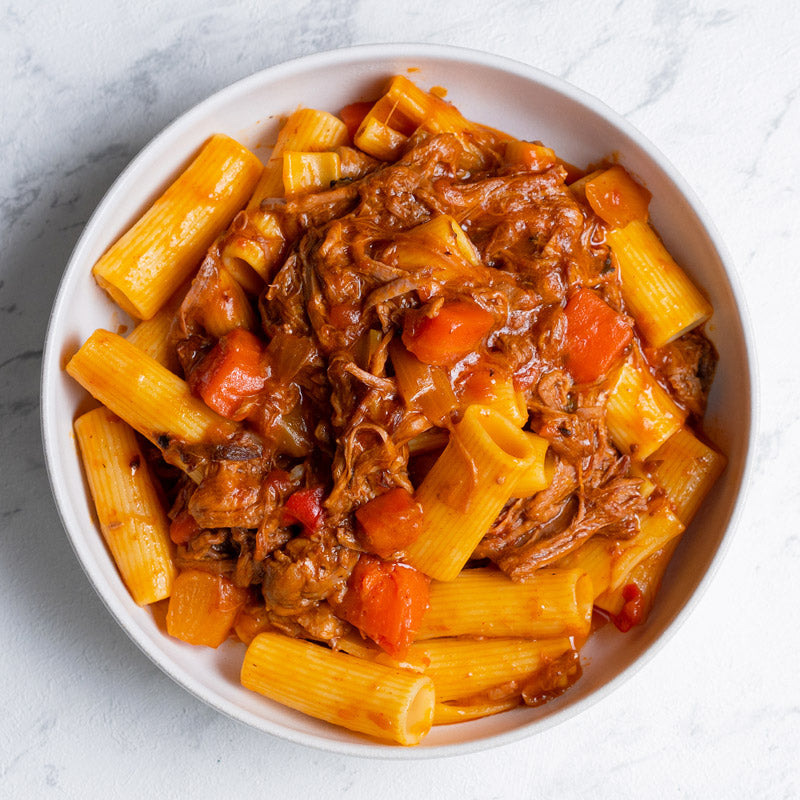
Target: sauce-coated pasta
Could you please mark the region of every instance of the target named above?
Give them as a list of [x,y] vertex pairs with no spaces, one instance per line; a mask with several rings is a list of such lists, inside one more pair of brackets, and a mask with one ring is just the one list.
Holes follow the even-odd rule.
[[[702,438],[701,424],[717,353],[701,329],[712,308],[661,243],[648,221],[649,193],[618,164],[584,174],[542,143],[523,141],[464,118],[454,106],[397,75],[376,102],[356,102],[337,115],[306,109],[291,114],[259,178],[241,145],[215,139],[236,170],[206,163],[203,174],[226,175],[225,197],[237,197],[238,207],[219,214],[213,242],[186,285],[186,251],[177,244],[181,277],[171,274],[169,247],[156,271],[106,253],[102,270],[114,276],[114,296],[130,311],[147,300],[147,320],[129,338],[98,331],[73,358],[66,370],[141,435],[142,468],[161,481],[172,546],[168,632],[191,643],[215,646],[233,636],[248,646],[242,678],[245,685],[314,716],[393,742],[416,744],[431,726],[542,703],[565,692],[580,676],[580,650],[598,613],[624,630],[645,622],[663,572],[685,527],[724,465],[724,457]],[[193,217],[191,175],[157,202],[164,218]],[[148,237],[163,242],[157,215],[149,214],[136,226],[137,248],[146,252]]]

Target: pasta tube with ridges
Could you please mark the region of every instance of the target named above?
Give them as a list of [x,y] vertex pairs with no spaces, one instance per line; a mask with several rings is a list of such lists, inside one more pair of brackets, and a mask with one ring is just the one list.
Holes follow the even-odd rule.
[[704,322],[711,316],[712,308],[710,304],[675,261],[647,222],[635,220],[623,228],[609,231],[607,238],[619,264],[622,294],[649,344],[659,348]]
[[388,125],[372,117],[367,117],[359,129],[354,139],[354,143],[358,148],[377,159],[384,161],[390,161],[397,158],[407,141],[407,136],[395,130]]
[[67,364],[66,371],[98,400],[153,443],[163,447],[162,436],[175,437],[186,443],[221,442],[239,429],[236,424],[218,415],[192,394],[186,382],[131,343],[116,334],[101,329],[94,332]]
[[619,449],[639,460],[645,460],[682,426],[687,413],[676,405],[670,396],[648,370],[626,362],[620,369],[607,400],[606,420],[612,440]]
[[642,603],[642,622],[645,620],[652,606],[662,578],[679,543],[681,535],[673,537],[663,548],[651,554],[631,570],[624,583],[613,590],[605,592],[596,599],[596,605],[611,614],[615,615],[619,614],[626,602],[623,593],[625,586],[632,583],[638,587],[641,593]]
[[573,648],[570,638],[547,639],[538,641],[514,638],[505,638],[478,640],[452,638],[432,640],[412,645],[408,654],[409,659],[426,663],[424,674],[434,681],[437,702],[445,702],[471,696],[508,682],[523,679],[540,669],[544,664],[561,656]]
[[663,489],[675,509],[677,516],[688,525],[708,492],[725,467],[726,457],[700,440],[685,428],[681,428],[662,445],[650,458],[644,467],[653,480]]
[[173,343],[170,340],[170,334],[175,316],[190,286],[190,280],[178,289],[164,306],[150,319],[139,322],[127,335],[127,340],[138,347],[172,372],[178,372],[179,364]]
[[590,628],[593,593],[590,578],[581,570],[538,570],[532,579],[524,583],[513,582],[503,573],[493,569],[471,569],[462,571],[455,580],[449,582],[431,581],[430,603],[417,636],[417,641],[447,636],[521,637],[539,639],[563,636],[587,636]]
[[224,135],[214,135],[195,159],[139,220],[102,256],[92,270],[96,280],[126,312],[142,320],[152,317],[195,269],[216,237],[224,231],[251,193],[262,171],[261,161],[243,146]]
[[309,715],[358,732],[405,745],[416,745],[428,732],[433,720],[434,690],[430,677],[360,659],[342,652],[335,652],[310,642],[292,639],[281,634],[267,632],[256,636],[247,649],[241,672],[241,681],[245,687]]
[[100,407],[84,414],[75,421],[74,428],[85,472],[103,535],[119,571],[135,602],[140,605],[149,604],[170,596],[177,571],[172,560],[172,547],[169,537],[169,520],[163,508],[154,482],[133,430],[124,422],[106,408]]
[[599,596],[608,591],[613,591],[623,586],[626,578],[639,564],[682,533],[685,527],[670,509],[664,506],[656,510],[639,516],[639,531],[633,538],[617,541],[600,536],[591,538],[577,549],[558,560],[555,564],[558,568],[584,570],[591,579],[596,603]]
[[327,112],[308,108],[301,108],[291,114],[281,129],[276,142],[266,166],[247,206],[247,210],[258,209],[264,199],[283,197],[283,153],[288,150],[319,152],[349,143],[346,125],[335,116]]
[[475,405],[468,408],[462,419],[454,428],[447,446],[416,492],[416,498],[423,508],[423,519],[420,536],[406,551],[408,562],[433,578],[440,580],[453,580],[464,566],[478,543],[509,498],[515,494],[517,482],[525,475],[528,481],[535,470],[542,475],[541,489],[547,485],[545,466],[546,447],[536,448],[535,443],[540,437],[521,431],[511,422],[489,408]]

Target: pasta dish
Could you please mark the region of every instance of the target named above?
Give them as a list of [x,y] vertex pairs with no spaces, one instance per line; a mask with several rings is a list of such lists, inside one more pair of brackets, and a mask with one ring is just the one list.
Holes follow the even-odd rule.
[[581,646],[603,621],[624,631],[645,623],[667,565],[685,529],[726,462],[701,431],[717,354],[702,329],[713,309],[649,225],[649,192],[618,163],[579,170],[542,142],[518,139],[466,118],[440,95],[396,75],[378,100],[352,103],[337,114],[302,107],[288,117],[266,163],[228,136],[214,135],[170,187],[94,266],[96,282],[137,322],[126,335],[98,329],[71,358],[66,370],[101,404],[75,420],[76,437],[103,535],[132,597],[140,605],[165,602],[167,632],[190,644],[216,647],[232,637],[243,642],[242,685],[300,711],[382,740],[415,745],[430,728],[551,701],[581,677]]

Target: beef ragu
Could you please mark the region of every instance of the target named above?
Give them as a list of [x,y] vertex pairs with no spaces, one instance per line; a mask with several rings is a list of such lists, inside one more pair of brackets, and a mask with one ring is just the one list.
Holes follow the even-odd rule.
[[[258,305],[264,349],[259,365],[264,384],[244,399],[249,425],[264,446],[256,458],[208,458],[205,478],[188,498],[183,493],[173,515],[187,505],[201,528],[251,528],[253,541],[270,538],[276,547],[261,546],[257,563],[243,549],[252,571],[270,575],[263,592],[267,607],[303,610],[344,586],[355,559],[345,552],[365,549],[353,512],[384,492],[399,487],[414,492],[409,475],[410,441],[434,428],[446,428],[460,417],[460,399],[473,385],[509,376],[522,389],[530,414],[529,428],[551,440],[559,477],[545,502],[540,494],[510,503],[488,532],[478,554],[497,563],[509,575],[524,574],[548,564],[596,534],[628,538],[638,530],[636,515],[645,508],[637,479],[630,476],[628,460],[610,445],[603,417],[603,384],[576,385],[565,368],[563,307],[570,292],[588,284],[619,309],[618,270],[603,270],[609,255],[599,218],[579,204],[565,184],[566,170],[556,162],[539,172],[503,160],[503,142],[487,135],[478,170],[462,136],[448,133],[423,137],[394,164],[372,165],[365,176],[342,187],[293,197],[274,210],[295,237]],[[409,319],[431,319],[443,305],[465,301],[485,311],[492,326],[470,351],[440,367],[457,400],[449,419],[429,420],[417,404],[404,402],[388,353],[392,342],[400,343]],[[219,255],[210,253],[179,312],[174,334],[188,383],[196,385],[205,362],[197,354],[218,342],[196,324],[216,301],[221,315],[230,301],[219,288]],[[322,514],[314,531],[276,519],[274,494],[268,491],[278,470],[298,489],[323,488]],[[443,215],[456,219],[478,250],[480,266],[470,265],[450,242],[414,235],[419,226]],[[419,248],[409,267],[398,258],[398,251]],[[320,590],[316,586],[319,569],[331,577]],[[573,514],[562,514],[565,505],[574,505]]]
[[[725,461],[698,434],[717,355],[701,328],[711,309],[670,258],[661,282],[651,278],[651,248],[661,247],[646,219],[649,194],[620,167],[608,165],[585,175],[539,142],[524,142],[462,118],[452,106],[398,77],[375,104],[356,104],[341,112],[351,131],[327,146],[307,146],[305,172],[292,173],[297,146],[280,141],[265,173],[282,169],[284,190],[254,199],[215,240],[194,276],[170,309],[169,357],[190,391],[231,426],[192,441],[127,420],[158,447],[157,457],[176,467],[172,484],[165,480],[177,578],[169,611],[170,632],[193,643],[218,644],[232,631],[246,643],[267,641],[266,632],[318,642],[360,659],[433,676],[438,723],[472,718],[524,703],[536,705],[562,693],[581,675],[578,650],[588,634],[593,605],[625,629],[644,622],[667,562],[691,514]],[[457,431],[478,415],[505,457],[522,458],[513,448],[539,443],[539,484],[498,473],[494,485],[510,484],[449,578],[420,553],[434,502],[468,527],[484,505],[479,486],[488,466]],[[568,574],[578,621],[531,634],[490,605],[479,624],[439,621],[450,593],[464,582],[493,581],[486,594],[553,580]],[[449,690],[433,649],[439,640],[478,646],[499,636],[495,643],[565,637],[565,646],[540,653],[520,670]],[[181,616],[201,614],[182,582],[214,580],[225,618],[211,638]],[[664,320],[650,321],[646,296],[663,284],[670,293]],[[522,616],[547,617],[545,593]],[[679,439],[684,436],[703,451],[686,456]],[[450,479],[434,466],[446,462],[457,470]],[[322,154],[337,166],[330,178]],[[87,386],[76,363],[70,371]]]

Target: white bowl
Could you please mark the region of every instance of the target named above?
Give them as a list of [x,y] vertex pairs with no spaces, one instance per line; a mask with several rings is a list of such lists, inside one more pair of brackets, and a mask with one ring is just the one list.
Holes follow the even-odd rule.
[[[645,662],[683,621],[711,578],[742,502],[742,489],[748,468],[752,424],[752,352],[740,294],[726,250],[693,192],[655,147],[622,118],[595,99],[564,82],[527,65],[475,51],[432,45],[375,45],[321,53],[264,70],[225,89],[190,110],[157,136],[115,181],[87,225],[68,263],[52,312],[43,360],[42,419],[46,458],[53,492],[69,538],[91,582],[117,621],[142,650],[175,681],[217,709],[260,730],[294,741],[342,753],[398,758],[459,754],[502,744],[539,732],[577,713],[610,692]],[[716,311],[708,330],[721,356],[706,419],[707,432],[729,457],[729,466],[681,544],[648,624],[623,636],[607,625],[586,644],[584,677],[563,696],[539,708],[522,708],[478,721],[435,728],[418,748],[383,745],[292,711],[240,687],[238,676],[244,646],[231,641],[215,650],[187,645],[162,633],[148,610],[137,607],[129,596],[104,545],[89,502],[72,430],[72,421],[86,402],[85,392],[63,372],[64,361],[97,327],[114,328],[127,320],[95,285],[90,272],[94,262],[176,175],[209,134],[224,132],[252,147],[273,142],[280,117],[302,105],[336,111],[351,101],[376,97],[387,76],[404,72],[425,87],[441,85],[466,116],[524,138],[542,140],[568,161],[583,166],[613,153],[652,190],[652,219],[673,255],[708,294]]]

